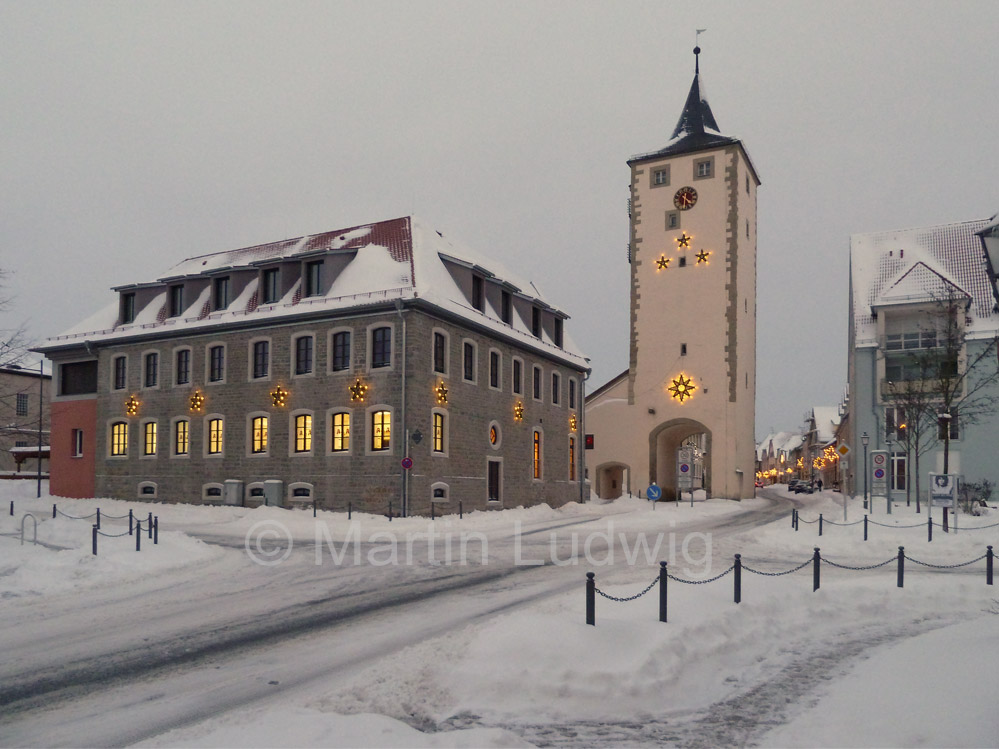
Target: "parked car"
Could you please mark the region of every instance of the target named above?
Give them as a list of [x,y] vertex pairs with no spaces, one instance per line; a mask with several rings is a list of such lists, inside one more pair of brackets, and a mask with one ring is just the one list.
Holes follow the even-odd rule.
[[797,482],[792,490],[793,492],[798,493],[805,493],[810,494],[814,493],[814,488],[813,484],[809,481],[802,481]]
[[793,477],[787,484],[789,492],[793,492],[795,487],[801,480]]

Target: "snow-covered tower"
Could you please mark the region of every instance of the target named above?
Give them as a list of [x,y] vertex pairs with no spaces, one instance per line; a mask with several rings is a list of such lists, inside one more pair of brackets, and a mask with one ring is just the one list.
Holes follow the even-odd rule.
[[630,158],[631,178],[630,242],[631,285],[630,360],[626,371],[592,393],[586,404],[586,432],[594,436],[587,462],[596,491],[603,497],[615,497],[628,490],[636,493],[655,481],[669,497],[677,485],[679,449],[689,447],[690,472],[704,475],[694,486],[703,485],[712,496],[739,498],[754,496],[754,454],[756,314],[756,202],[759,179],[741,140],[721,133],[707,100],[699,70],[699,47],[695,47],[695,74],[680,118],[666,147]]

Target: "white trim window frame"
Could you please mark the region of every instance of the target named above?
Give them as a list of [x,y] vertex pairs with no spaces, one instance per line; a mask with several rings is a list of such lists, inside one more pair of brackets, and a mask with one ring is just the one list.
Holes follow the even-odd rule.
[[314,455],[315,437],[315,421],[314,412],[309,409],[299,409],[289,413],[289,457],[310,457]]
[[246,456],[250,458],[265,458],[270,456],[270,414],[265,411],[254,411],[246,414]]
[[253,382],[271,381],[273,343],[269,335],[251,338],[247,345],[247,382]]

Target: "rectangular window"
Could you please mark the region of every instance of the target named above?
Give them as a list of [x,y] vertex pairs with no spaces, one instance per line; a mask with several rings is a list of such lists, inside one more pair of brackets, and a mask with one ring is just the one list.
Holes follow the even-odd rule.
[[72,457],[82,457],[84,452],[84,432],[80,429],[73,429],[72,432],[71,453]]
[[487,500],[491,502],[498,502],[502,500],[501,491],[501,469],[502,463],[497,460],[489,460],[488,465]]
[[501,300],[501,318],[504,323],[512,324],[512,297],[509,291],[502,291]]
[[98,361],[92,361],[78,362],[62,364],[59,367],[59,387],[60,395],[97,394]]
[[664,186],[669,184],[669,173],[668,168],[662,168],[653,170],[652,177],[652,186]]
[[279,269],[267,269],[263,271],[263,283],[262,304],[273,304],[278,302],[280,298],[280,282]]
[[542,475],[542,449],[541,434],[539,430],[534,430],[533,435],[533,478],[541,480]]
[[576,459],[575,452],[576,454],[575,444],[576,444],[575,437],[569,436],[569,481],[576,481]]
[[145,361],[144,386],[148,388],[156,387],[158,383],[158,353],[146,353]]
[[218,382],[223,381],[225,373],[225,351],[224,346],[219,345],[217,346],[212,346],[209,351],[209,360],[210,364],[209,371],[209,382]]
[[135,293],[123,293],[121,297],[121,315],[122,323],[125,324],[132,323],[135,318]]
[[217,311],[226,309],[229,305],[229,295],[230,291],[229,276],[214,278],[213,285],[214,289],[213,310]]
[[444,334],[439,332],[434,332],[433,337],[433,371],[439,373],[446,373],[446,338]]
[[541,310],[537,307],[532,307],[532,333],[535,337],[540,338],[542,333],[541,314]]
[[125,389],[127,384],[127,358],[123,356],[114,357],[113,368],[113,388],[117,390]]
[[269,341],[256,341],[253,346],[253,363],[252,368],[253,378],[265,378],[269,376]]
[[371,447],[371,451],[386,451],[390,449],[391,419],[391,413],[386,410],[381,411],[377,411],[372,414],[372,424]]
[[331,448],[332,452],[347,452],[350,448],[350,413],[337,413],[333,414],[332,429],[332,443]]
[[391,365],[391,328],[387,327],[382,327],[372,330],[372,360],[371,364],[372,368],[387,367]]
[[445,417],[442,413],[436,412],[433,415],[433,453],[444,453],[445,437]]
[[268,425],[269,420],[267,416],[259,416],[252,419],[251,428],[252,439],[251,448],[252,453],[257,454],[266,453],[268,448]]
[[943,442],[945,439],[954,440],[959,439],[959,423],[957,409],[952,409],[950,419],[938,419],[938,439]]
[[169,317],[179,317],[184,311],[184,289],[183,285],[171,285],[169,293]]
[[190,380],[190,359],[191,351],[187,349],[176,351],[175,364],[175,381],[177,385],[189,384]]
[[533,369],[533,396],[535,400],[541,400],[542,396],[542,369],[536,366]]
[[473,274],[472,281],[472,306],[477,310],[484,311],[484,282],[482,277]]
[[111,436],[110,443],[112,456],[123,456],[127,455],[128,436],[128,424],[125,422],[115,422],[111,428]]
[[312,416],[309,414],[301,414],[295,417],[295,453],[302,453],[311,452],[312,448]]
[[680,226],[680,216],[679,211],[667,211],[665,215],[665,228],[668,230],[678,229]]
[[708,158],[701,159],[694,161],[694,179],[703,179],[713,177],[713,157]]
[[27,416],[29,411],[29,396],[25,393],[18,393],[16,396],[16,416]]
[[222,418],[214,418],[209,420],[208,425],[208,454],[221,454],[224,446],[223,440],[224,434],[224,427]]
[[559,317],[555,317],[554,322],[554,341],[555,345],[561,348],[563,345],[563,320]]
[[299,375],[312,373],[313,369],[313,362],[314,340],[312,336],[302,336],[296,339],[295,346],[295,374]]
[[513,381],[512,386],[514,394],[522,394],[523,390],[522,385],[522,370],[523,366],[521,360],[517,359],[513,359],[512,376]]
[[501,359],[499,353],[495,351],[490,351],[490,386],[497,389],[501,387],[500,382]]
[[350,346],[351,334],[346,331],[341,331],[333,335],[332,344],[332,367],[333,371],[341,371],[350,369]]
[[187,455],[189,451],[189,421],[185,420],[179,420],[175,422],[174,433],[174,455]]
[[323,261],[319,260],[306,263],[305,274],[305,285],[304,296],[310,297],[322,295],[322,273]]
[[475,381],[475,347],[473,343],[466,341],[463,346],[463,378],[467,381]]
[[558,373],[554,372],[553,371],[551,381],[551,400],[552,404],[557,405],[560,403],[560,377]]
[[156,454],[157,450],[157,422],[147,422],[143,428],[143,454],[147,456],[152,456]]
[[571,409],[575,409],[576,405],[576,381],[570,378],[568,382],[568,407]]

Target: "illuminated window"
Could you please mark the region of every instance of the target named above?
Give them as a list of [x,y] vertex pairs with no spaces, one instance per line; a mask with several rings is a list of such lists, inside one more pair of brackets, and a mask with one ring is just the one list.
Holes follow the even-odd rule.
[[575,437],[569,436],[569,481],[576,481],[576,442]]
[[110,452],[112,456],[123,456],[127,455],[128,436],[128,424],[125,422],[116,422],[111,425],[110,448]]
[[313,417],[309,414],[300,414],[295,417],[295,445],[294,449],[296,453],[305,453],[312,451],[312,433]]
[[542,477],[542,438],[540,430],[534,430],[533,435],[533,478],[540,480]]
[[210,418],[207,425],[208,438],[207,443],[207,450],[208,454],[221,454],[223,451],[224,424],[222,418]]
[[435,411],[432,416],[432,421],[433,425],[432,432],[433,453],[444,453],[446,445],[446,417],[444,413]]
[[156,455],[157,449],[157,422],[148,422],[143,425],[143,455],[150,456]]
[[183,419],[175,422],[174,431],[174,455],[187,455],[189,451],[189,421]]
[[371,451],[386,451],[390,449],[391,419],[391,412],[387,410],[373,411],[372,418],[372,424],[371,447]]
[[251,453],[258,454],[266,453],[268,448],[268,416],[259,416],[253,418],[251,424]]
[[332,417],[332,443],[331,448],[332,452],[347,452],[350,448],[350,413],[335,413]]

